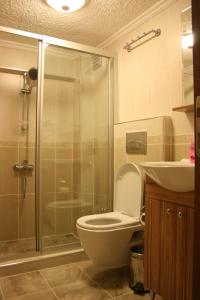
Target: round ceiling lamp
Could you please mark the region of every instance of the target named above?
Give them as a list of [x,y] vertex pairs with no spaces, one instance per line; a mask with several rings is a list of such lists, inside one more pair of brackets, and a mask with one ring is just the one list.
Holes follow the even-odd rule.
[[47,4],[51,7],[58,11],[65,12],[67,13],[72,12],[78,10],[84,6],[86,2],[86,0],[46,0]]

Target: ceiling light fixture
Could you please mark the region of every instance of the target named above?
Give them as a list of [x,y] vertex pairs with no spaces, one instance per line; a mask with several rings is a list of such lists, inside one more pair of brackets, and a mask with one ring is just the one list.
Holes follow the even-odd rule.
[[84,6],[86,2],[86,0],[46,0],[47,4],[56,10],[59,11],[67,13],[72,12],[78,10]]

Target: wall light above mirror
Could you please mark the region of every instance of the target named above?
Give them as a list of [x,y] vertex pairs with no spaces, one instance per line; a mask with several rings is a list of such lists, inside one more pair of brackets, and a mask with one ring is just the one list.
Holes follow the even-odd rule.
[[183,49],[192,48],[193,46],[193,36],[192,32],[188,32],[188,33],[182,35],[182,47]]
[[183,69],[183,78],[182,76],[183,84],[183,104],[185,105],[189,105],[193,104],[194,100],[193,75],[193,44],[192,23],[192,15],[191,6],[188,7],[182,11],[182,57]]

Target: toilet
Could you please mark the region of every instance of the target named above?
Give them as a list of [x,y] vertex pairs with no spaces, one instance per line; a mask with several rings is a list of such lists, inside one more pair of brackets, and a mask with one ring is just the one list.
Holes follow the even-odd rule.
[[79,237],[82,245],[86,253],[95,265],[110,268],[114,268],[124,266],[128,264],[130,259],[129,243],[134,232],[144,229],[140,221],[140,214],[143,203],[143,178],[140,170],[135,164],[128,162],[122,165],[117,174],[114,185],[114,191],[113,212],[85,216],[78,218],[76,225]]

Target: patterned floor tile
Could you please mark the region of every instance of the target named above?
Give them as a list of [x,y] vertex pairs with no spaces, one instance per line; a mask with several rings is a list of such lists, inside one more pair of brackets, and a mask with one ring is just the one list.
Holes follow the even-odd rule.
[[136,294],[132,293],[128,294],[125,294],[115,298],[115,300],[150,300],[150,298],[149,294],[141,295]]
[[0,258],[3,260],[5,260],[5,258],[15,255],[17,255],[23,253],[24,253],[24,249],[21,244],[18,243],[18,241],[9,241],[7,242],[1,242],[0,245]]
[[58,299],[55,295],[51,290],[44,290],[46,291],[36,292],[38,293],[29,294],[17,297],[11,298],[13,300],[58,300]]
[[61,286],[55,287],[54,290],[58,297],[62,300],[108,300],[113,298],[107,294],[107,293],[92,282],[88,282],[86,285],[86,282],[78,281],[78,282]]
[[4,295],[6,299],[13,297],[21,296],[27,294],[36,292],[41,291],[48,288],[47,284],[39,272],[40,271],[34,271],[36,272],[27,273],[14,276],[7,277],[0,280],[0,282],[3,294]]
[[133,292],[132,291],[129,287],[129,272],[128,268],[124,268],[116,269],[109,270],[104,268],[100,268],[93,265],[89,262],[84,262],[80,264],[80,268],[93,280],[103,289],[110,293],[113,297],[117,297],[117,296],[129,293]]
[[71,264],[67,265],[63,265],[58,267],[47,269],[42,270],[40,271],[41,273],[46,279],[52,288],[53,287],[61,285],[73,283],[77,281],[84,280],[85,276],[86,277],[82,271],[81,270],[76,264]]

